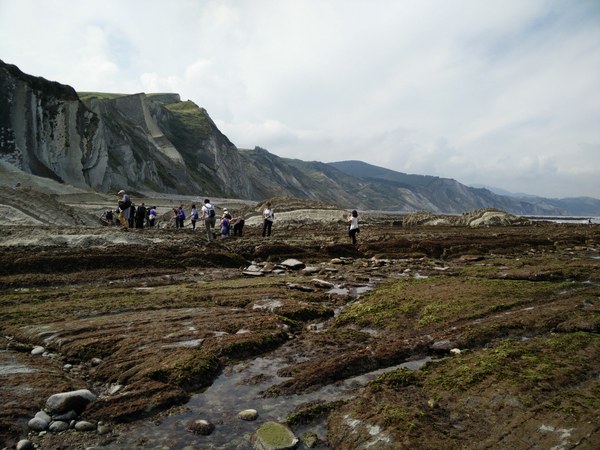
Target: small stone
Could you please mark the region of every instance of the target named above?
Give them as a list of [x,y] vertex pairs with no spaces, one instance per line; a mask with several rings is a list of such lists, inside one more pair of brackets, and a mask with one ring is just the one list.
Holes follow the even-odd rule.
[[264,273],[260,271],[249,271],[247,270],[242,272],[242,275],[247,276],[253,277],[257,277],[264,276]]
[[86,432],[87,431],[92,431],[96,430],[96,425],[90,422],[86,421],[79,421],[77,422],[76,422],[74,427],[76,431]]
[[316,286],[320,288],[330,289],[335,287],[336,286],[332,283],[324,280],[318,279],[315,278],[310,281]]
[[90,361],[93,366],[97,366],[101,364],[102,363],[102,359],[95,357],[96,358],[92,358],[91,361]]
[[34,355],[41,355],[45,352],[45,348],[41,346],[36,346],[31,350],[31,354]]
[[64,431],[68,429],[69,427],[69,423],[62,421],[54,421],[50,423],[49,427],[49,431],[56,433]]
[[71,410],[66,413],[52,416],[52,419],[56,421],[69,421],[74,419],[77,417],[77,413],[73,410]]
[[99,424],[97,428],[97,430],[98,434],[102,435],[107,434],[111,432],[111,428],[107,425],[103,424]]
[[111,385],[107,393],[109,395],[113,395],[115,394],[123,388],[123,386],[119,384],[113,384],[115,385]]
[[16,446],[16,450],[33,450],[34,448],[33,444],[31,441],[24,439],[18,442]]
[[207,420],[203,419],[199,419],[197,420],[193,420],[188,422],[187,429],[195,434],[202,435],[209,435],[213,432],[215,428],[214,424]]
[[73,366],[72,364],[64,364],[63,369],[64,371],[68,371],[67,372],[72,370]]
[[443,340],[441,341],[437,341],[431,345],[431,349],[434,350],[450,350],[452,344],[450,340]]
[[28,421],[28,426],[31,430],[36,431],[43,431],[47,429],[49,424],[47,421],[40,418],[35,417]]
[[34,417],[37,418],[44,420],[48,423],[50,423],[52,420],[51,416],[44,411],[40,411],[36,413]]
[[458,348],[452,348],[451,350],[450,348],[450,353],[455,354],[457,355],[462,353],[462,351]]
[[280,265],[288,269],[295,270],[299,270],[305,268],[305,264],[302,262],[296,259],[291,258],[282,262]]
[[305,268],[301,270],[301,273],[305,275],[309,275],[317,273],[320,271],[320,267],[310,266],[309,267],[305,267]]
[[238,413],[238,417],[243,420],[248,421],[253,421],[257,419],[258,417],[258,412],[254,409],[248,409],[241,411]]

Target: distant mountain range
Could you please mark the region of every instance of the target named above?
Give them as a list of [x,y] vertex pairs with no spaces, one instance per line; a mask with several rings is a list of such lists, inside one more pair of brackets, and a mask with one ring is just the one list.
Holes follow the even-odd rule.
[[600,216],[600,200],[589,198],[562,199],[520,198],[495,193],[488,189],[469,187],[455,180],[431,176],[404,174],[358,161],[344,161],[332,163],[311,162],[279,157],[262,148],[238,149],[216,126],[205,110],[190,101],[181,101],[179,94],[138,94],[78,93],[71,87],[22,73],[16,66],[0,62],[0,159],[26,173],[46,177],[64,183],[101,192],[113,192],[123,188],[134,194],[162,193],[247,199],[258,201],[273,197],[295,197],[330,203],[345,208],[409,212],[418,210],[456,214],[479,208],[496,208],[522,215],[567,215]]

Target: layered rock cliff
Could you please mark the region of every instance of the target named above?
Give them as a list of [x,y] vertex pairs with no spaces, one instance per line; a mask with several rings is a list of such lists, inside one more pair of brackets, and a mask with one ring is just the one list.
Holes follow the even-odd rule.
[[50,178],[77,186],[90,186],[98,189],[103,183],[108,161],[108,156],[102,121],[80,101],[76,93],[71,87],[24,74],[15,66],[5,64],[0,61],[0,158],[25,172]]
[[190,102],[182,102],[177,94],[132,95],[86,94],[80,97],[71,87],[25,74],[18,67],[0,62],[0,159],[28,173],[45,177],[76,186],[85,186],[106,192],[124,188],[132,192],[156,192],[185,194],[231,196],[250,198],[253,194],[251,185],[243,170],[238,150],[218,129],[205,110]]

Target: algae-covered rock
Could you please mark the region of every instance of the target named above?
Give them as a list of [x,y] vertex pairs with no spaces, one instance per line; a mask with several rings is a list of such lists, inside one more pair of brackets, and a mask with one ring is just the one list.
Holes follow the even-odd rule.
[[253,445],[256,450],[281,450],[294,449],[299,441],[291,430],[285,425],[275,422],[270,421],[263,424],[257,429],[252,439]]

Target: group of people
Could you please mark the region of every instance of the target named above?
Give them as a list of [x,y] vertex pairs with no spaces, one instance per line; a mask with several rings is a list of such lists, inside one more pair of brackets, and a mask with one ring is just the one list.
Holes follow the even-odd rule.
[[109,225],[121,224],[125,228],[134,228],[154,227],[157,214],[156,212],[157,206],[146,207],[144,203],[137,207],[131,201],[128,195],[124,190],[120,190],[116,195],[119,197],[117,209],[115,211],[109,210],[104,213],[102,217],[103,221]]
[[[118,221],[124,227],[134,228],[154,227],[156,218],[156,206],[147,208],[143,202],[137,209],[123,189],[116,194],[119,198],[116,212]],[[214,207],[209,199],[205,199],[200,211],[192,203],[189,217],[192,229],[196,231],[196,224],[199,220],[204,222],[207,238],[209,242],[217,237],[217,233],[213,231],[216,227],[217,215]],[[242,237],[245,221],[243,217],[233,218],[228,210],[224,207],[219,225],[221,238],[229,238],[233,230],[233,236]],[[262,213],[263,224],[262,237],[267,237],[271,236],[273,222],[275,218],[274,211],[269,201]],[[348,218],[348,233],[353,245],[357,245],[356,235],[360,232],[357,211],[353,209]],[[186,212],[182,204],[179,208],[173,208],[173,217],[176,229],[183,229],[186,218]],[[110,224],[114,223],[113,213],[109,210],[104,215],[104,220]]]

